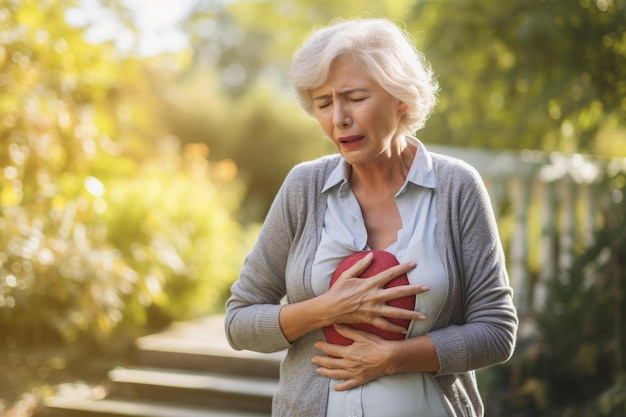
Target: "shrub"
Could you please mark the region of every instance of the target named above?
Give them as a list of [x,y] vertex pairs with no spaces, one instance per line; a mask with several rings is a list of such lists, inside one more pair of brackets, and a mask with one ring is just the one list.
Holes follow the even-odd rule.
[[210,175],[208,164],[201,156],[189,161],[189,166],[173,170],[144,168],[132,177],[113,177],[104,182],[92,176],[86,178],[82,189],[72,199],[57,193],[48,203],[45,211],[31,212],[20,206],[5,207],[0,218],[0,257],[0,324],[5,342],[29,345],[82,341],[101,345],[110,340],[116,328],[136,335],[171,322],[220,311],[230,284],[236,277],[247,248],[244,231],[235,218],[241,191],[236,180],[229,178],[222,181]]
[[603,224],[597,231],[593,244],[577,256],[568,276],[564,281],[553,280],[549,285],[546,306],[534,319],[534,334],[519,341],[517,353],[507,365],[488,371],[493,395],[502,397],[496,415],[524,416],[529,415],[583,417],[614,417],[626,415],[626,376],[625,359],[626,345],[624,292],[626,285],[626,173],[620,172],[608,179],[613,199],[601,218]]

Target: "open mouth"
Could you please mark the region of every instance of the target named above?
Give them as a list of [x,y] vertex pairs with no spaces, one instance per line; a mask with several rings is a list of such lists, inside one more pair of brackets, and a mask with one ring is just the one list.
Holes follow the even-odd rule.
[[364,137],[355,135],[353,136],[348,136],[339,138],[338,140],[341,144],[345,145],[349,145],[358,143],[364,139]]

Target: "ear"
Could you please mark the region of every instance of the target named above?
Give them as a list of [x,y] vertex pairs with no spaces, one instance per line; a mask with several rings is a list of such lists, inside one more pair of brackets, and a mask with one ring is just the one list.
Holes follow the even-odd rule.
[[401,117],[405,115],[408,111],[408,105],[405,103],[401,101],[399,102],[398,111],[398,116]]

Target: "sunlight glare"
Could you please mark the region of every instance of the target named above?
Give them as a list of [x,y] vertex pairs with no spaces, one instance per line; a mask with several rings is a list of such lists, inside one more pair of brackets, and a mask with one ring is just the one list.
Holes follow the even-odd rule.
[[103,6],[99,0],[80,0],[78,6],[67,11],[64,18],[73,26],[86,28],[85,37],[87,41],[95,44],[112,41],[120,51],[128,53],[135,53],[141,56],[151,56],[165,52],[175,52],[183,50],[189,46],[189,36],[177,26],[194,5],[194,0],[126,0],[125,5],[132,13],[137,31],[137,35],[130,29],[125,27],[115,14]]

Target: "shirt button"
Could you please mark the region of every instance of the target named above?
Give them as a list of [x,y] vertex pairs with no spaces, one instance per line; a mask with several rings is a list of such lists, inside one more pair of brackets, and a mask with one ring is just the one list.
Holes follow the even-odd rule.
[[356,411],[352,411],[351,413],[351,417],[358,417],[358,412]]

